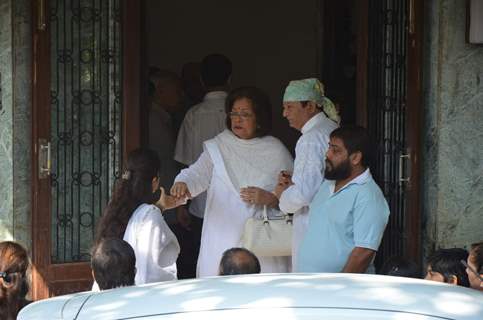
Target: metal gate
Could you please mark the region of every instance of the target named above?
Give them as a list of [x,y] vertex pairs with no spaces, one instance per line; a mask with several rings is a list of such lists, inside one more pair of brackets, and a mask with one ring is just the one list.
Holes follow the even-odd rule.
[[121,136],[122,113],[121,96],[121,49],[120,36],[121,10],[119,0],[94,1],[51,1],[49,13],[51,42],[51,139],[52,169],[51,173],[52,201],[52,252],[52,263],[59,263],[89,261],[89,250],[92,243],[96,222],[109,198],[115,179],[119,177],[122,157]]
[[408,49],[408,19],[409,3],[405,0],[370,0],[369,4],[368,27],[368,68],[367,99],[368,121],[367,126],[372,138],[376,143],[376,152],[374,162],[371,170],[377,182],[383,191],[389,204],[391,213],[384,237],[376,259],[376,265],[380,266],[383,259],[393,255],[402,256],[406,254],[405,244],[406,240],[406,194],[407,170],[406,166],[408,162],[406,134],[406,120]]
[[113,184],[120,174],[121,164],[127,153],[140,146],[140,112],[138,106],[143,105],[141,97],[141,14],[142,2],[137,0],[40,0],[32,2],[34,28],[32,35],[33,44],[32,119],[32,264],[32,298],[37,299],[89,289],[92,284],[92,275],[88,260],[96,223],[105,205],[109,199]]

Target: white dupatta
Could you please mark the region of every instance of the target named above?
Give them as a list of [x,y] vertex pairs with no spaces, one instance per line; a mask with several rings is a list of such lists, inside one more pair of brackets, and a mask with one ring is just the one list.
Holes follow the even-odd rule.
[[268,191],[272,191],[275,187],[277,183],[277,178],[280,170],[293,170],[293,161],[291,155],[279,140],[271,136],[260,137],[247,140],[238,138],[229,130],[225,130],[214,139],[222,156],[226,170],[231,181],[237,191],[244,187],[253,186],[262,188]]

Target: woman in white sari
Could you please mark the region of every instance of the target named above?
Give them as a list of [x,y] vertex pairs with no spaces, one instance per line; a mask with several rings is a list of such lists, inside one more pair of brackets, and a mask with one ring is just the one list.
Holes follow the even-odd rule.
[[[271,108],[268,96],[255,87],[242,87],[231,92],[226,101],[227,129],[214,138],[204,143],[204,151],[197,161],[178,175],[170,194],[179,198],[195,196],[208,189],[200,251],[197,267],[197,277],[217,275],[219,263],[224,251],[230,248],[239,246],[245,223],[251,216],[261,216],[265,205],[269,208],[269,215],[278,214],[278,200],[271,191],[276,187],[278,173],[282,170],[292,170],[293,160],[289,152],[279,140],[266,134],[271,130]],[[261,272],[288,272],[290,268],[289,257],[260,257]]]

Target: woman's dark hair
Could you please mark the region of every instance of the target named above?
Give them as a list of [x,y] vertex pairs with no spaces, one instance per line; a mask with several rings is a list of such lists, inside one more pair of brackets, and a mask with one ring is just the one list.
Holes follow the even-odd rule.
[[421,278],[421,273],[418,267],[414,262],[403,257],[397,256],[392,256],[385,261],[379,273],[383,275],[387,275],[394,276],[416,278]]
[[137,207],[144,203],[152,204],[156,200],[152,191],[152,182],[153,178],[157,177],[160,163],[157,155],[154,151],[146,149],[138,149],[129,153],[123,177],[117,181],[111,198],[98,224],[96,236],[96,243],[102,239],[113,237],[122,239],[129,220]]
[[226,120],[226,125],[229,130],[231,130],[231,119],[229,114],[232,110],[234,103],[238,100],[245,98],[251,101],[256,120],[256,137],[262,137],[268,134],[272,128],[272,124],[271,103],[267,94],[257,87],[248,86],[238,88],[231,91],[228,96],[225,103],[225,110],[227,115]]
[[457,278],[457,284],[461,286],[468,287],[470,286],[467,272],[466,271],[466,267],[461,263],[461,259],[467,261],[468,253],[466,250],[459,248],[453,248],[449,249],[440,249],[434,252],[428,259],[428,264],[433,272],[439,272],[443,277],[445,282],[449,282],[449,281],[453,276]]
[[19,244],[10,241],[0,242],[0,319],[14,320],[21,308],[27,304],[26,296],[29,290],[28,277],[27,272],[29,269],[30,263],[27,251]]
[[473,263],[474,263],[476,267],[476,271],[481,274],[483,273],[483,241],[481,242],[472,244],[471,247],[471,254],[470,258]]

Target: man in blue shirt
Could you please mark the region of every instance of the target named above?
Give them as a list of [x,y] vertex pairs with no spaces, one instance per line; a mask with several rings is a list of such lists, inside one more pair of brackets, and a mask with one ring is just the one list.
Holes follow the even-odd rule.
[[301,245],[297,265],[294,269],[299,272],[343,272],[362,273],[369,272],[374,273],[373,264],[374,257],[382,238],[389,216],[389,208],[382,192],[371,176],[368,166],[368,161],[370,157],[370,142],[366,130],[361,127],[342,127],[333,131],[330,136],[329,148],[326,155],[325,179],[310,205],[308,230]]

